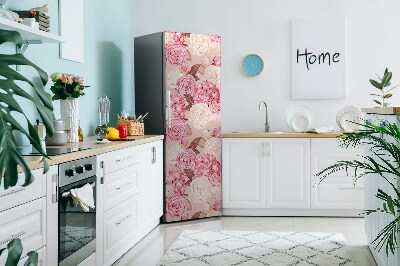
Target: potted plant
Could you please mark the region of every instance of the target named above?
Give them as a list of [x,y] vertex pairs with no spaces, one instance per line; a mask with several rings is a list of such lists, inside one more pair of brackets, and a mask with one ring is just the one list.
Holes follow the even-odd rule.
[[391,98],[393,95],[392,91],[400,85],[397,85],[387,90],[386,91],[387,87],[391,86],[392,72],[390,72],[387,67],[382,78],[376,74],[377,78],[378,77],[379,81],[371,79],[369,80],[372,85],[379,90],[380,94],[373,93],[369,95],[373,96],[380,97],[379,99],[373,99],[374,102],[380,106],[377,107],[386,107],[390,106],[390,103],[386,103],[387,99]]
[[[33,182],[33,178],[30,170],[19,150],[13,132],[19,132],[28,138],[32,145],[43,157],[44,172],[48,171],[49,167],[46,161],[47,156],[41,145],[40,139],[31,122],[23,110],[22,106],[18,102],[15,96],[23,97],[31,102],[36,108],[41,119],[47,130],[47,134],[51,137],[54,131],[53,126],[53,107],[50,94],[45,92],[44,87],[48,80],[48,76],[44,71],[24,57],[22,54],[0,54],[0,96],[0,171],[2,174],[0,178],[0,184],[6,189],[16,186],[18,182],[18,167],[21,167],[25,175],[25,178],[23,186],[27,186]],[[20,239],[15,239],[8,244],[6,248],[0,250],[1,255],[7,248],[8,252],[6,266],[13,266],[17,264],[21,257],[23,248]],[[20,34],[14,31],[0,30],[0,46],[5,43],[12,43],[18,45],[22,45],[22,39]],[[40,78],[40,84],[37,84],[25,77],[20,73],[12,68],[17,65],[28,66],[36,70]],[[37,265],[37,252],[29,252],[27,261],[24,265]],[[35,96],[33,96],[20,87],[21,81],[34,89]],[[23,124],[14,118],[14,113],[20,114],[24,123],[28,126],[26,130]]]
[[[324,181],[330,175],[341,170],[345,170],[348,174],[352,174],[355,182],[362,177],[372,174],[381,178],[388,183],[392,193],[388,193],[378,188],[376,196],[382,203],[382,207],[365,211],[365,215],[376,215],[379,213],[385,213],[393,218],[378,234],[372,243],[380,250],[385,247],[387,257],[389,252],[393,254],[398,247],[397,238],[400,232],[400,192],[397,186],[398,181],[400,181],[400,130],[395,123],[391,123],[385,120],[381,120],[379,126],[367,121],[364,125],[353,122],[364,127],[359,132],[345,133],[339,140],[340,146],[344,148],[363,146],[369,150],[369,155],[363,156],[358,160],[347,160],[339,161],[323,170],[316,175],[320,177],[319,183]],[[385,136],[392,138],[392,142],[385,140]],[[393,177],[393,179],[387,177]]]

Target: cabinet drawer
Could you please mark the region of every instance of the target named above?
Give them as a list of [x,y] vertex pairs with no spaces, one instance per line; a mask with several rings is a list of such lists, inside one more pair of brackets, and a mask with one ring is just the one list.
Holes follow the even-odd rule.
[[344,209],[361,210],[365,209],[364,195],[365,193],[363,185],[359,184],[355,187],[347,182],[345,183],[323,183],[316,187],[312,188],[312,200],[311,207],[314,209]]
[[[38,254],[38,266],[45,266],[47,265],[46,260],[46,256],[47,252],[46,247],[44,247],[36,251]],[[26,257],[25,256],[18,264],[18,266],[24,266],[25,263],[28,258]],[[2,263],[1,265],[3,265]]]
[[109,174],[114,172],[125,168],[135,164],[139,162],[137,147],[130,147],[132,148],[127,148],[104,154],[100,156],[99,157],[100,161],[104,162],[103,168],[104,166],[103,173],[105,174]]
[[19,181],[17,186],[4,190],[3,183],[0,187],[0,212],[17,206],[31,201],[45,196],[46,184],[45,175],[43,175],[43,169],[32,170],[32,173],[34,180],[30,185],[25,187],[21,186],[24,182],[25,176],[22,172],[18,176]]
[[0,249],[6,247],[11,240],[18,237],[21,239],[23,247],[23,256],[25,256],[27,252],[39,250],[41,248],[46,245],[46,202],[45,197],[11,209],[0,213]]
[[137,196],[135,196],[115,207],[104,214],[104,236],[104,248],[103,253],[104,265],[110,265],[117,259],[120,257],[133,246],[133,242],[137,235],[137,230],[138,226],[137,219]]
[[135,195],[138,194],[138,167],[136,164],[112,173],[105,176],[104,181],[104,212],[112,208]]

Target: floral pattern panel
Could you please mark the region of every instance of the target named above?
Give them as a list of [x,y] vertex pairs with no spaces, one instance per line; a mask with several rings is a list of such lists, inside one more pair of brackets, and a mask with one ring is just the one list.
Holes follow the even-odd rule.
[[165,50],[165,74],[167,90],[170,94],[171,114],[170,123],[166,133],[166,208],[165,221],[170,222],[216,216],[221,216],[222,201],[221,188],[221,140],[220,69],[221,65],[220,48],[220,37],[215,35],[194,34],[173,32],[164,32]]

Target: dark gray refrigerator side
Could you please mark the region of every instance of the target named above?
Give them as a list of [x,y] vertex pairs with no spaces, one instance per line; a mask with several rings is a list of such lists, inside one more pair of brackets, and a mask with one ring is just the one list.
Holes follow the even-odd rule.
[[165,106],[164,73],[164,56],[163,33],[161,32],[134,38],[134,51],[135,81],[135,112],[137,116],[150,112],[145,120],[145,134],[150,135],[165,135]]

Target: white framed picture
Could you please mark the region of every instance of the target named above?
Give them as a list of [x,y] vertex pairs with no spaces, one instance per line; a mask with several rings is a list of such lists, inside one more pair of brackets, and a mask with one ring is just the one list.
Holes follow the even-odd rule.
[[304,20],[292,20],[291,26],[292,34],[292,99],[341,99],[346,97],[346,22],[344,18],[341,19],[326,19]]
[[85,62],[84,61],[84,35],[83,12],[83,0],[59,0],[59,19],[60,35],[64,38],[65,42],[60,44],[60,58],[81,63]]

